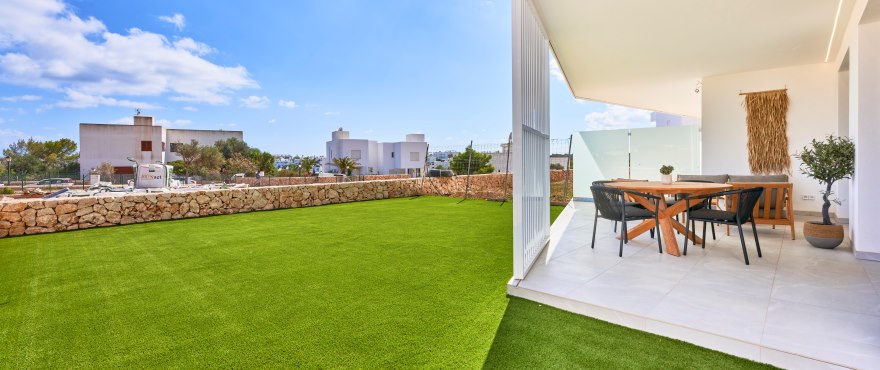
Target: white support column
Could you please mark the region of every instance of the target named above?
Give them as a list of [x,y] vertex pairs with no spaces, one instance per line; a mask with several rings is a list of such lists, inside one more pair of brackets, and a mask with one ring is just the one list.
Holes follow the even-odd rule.
[[550,219],[549,147],[549,45],[543,26],[531,0],[512,0],[513,113],[512,132],[513,206],[514,210],[513,225],[514,279],[523,279],[549,240]]
[[880,168],[877,164],[880,159],[880,147],[875,143],[880,134],[880,107],[877,103],[880,99],[880,21],[858,25],[858,39],[856,47],[850,48],[850,104],[856,106],[850,112],[850,132],[856,144],[856,153],[855,174],[851,193],[850,226],[852,230],[854,253],[857,258],[880,261],[880,228],[875,227],[876,211],[880,206],[880,199],[876,195],[876,185],[880,179]]

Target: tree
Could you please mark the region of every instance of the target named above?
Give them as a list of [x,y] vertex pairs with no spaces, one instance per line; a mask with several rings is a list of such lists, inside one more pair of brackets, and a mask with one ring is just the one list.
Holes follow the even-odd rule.
[[334,157],[332,161],[334,166],[338,168],[340,174],[344,174],[350,176],[352,171],[361,167],[357,162],[349,157],[345,156],[346,157],[335,158]]
[[18,173],[38,173],[45,172],[49,170],[58,171],[79,171],[77,145],[73,140],[65,138],[42,142],[31,138],[27,140],[19,140],[11,144],[8,148],[3,150],[3,155],[12,159],[11,168]]
[[205,176],[215,174],[219,174],[220,170],[225,162],[222,152],[217,148],[213,146],[204,146],[199,148],[199,153],[193,164],[198,174]]
[[233,155],[237,153],[246,156],[250,153],[251,148],[243,141],[233,137],[223,140],[219,140],[215,142],[214,146],[219,149],[225,159],[229,159],[233,157]]
[[822,215],[824,225],[832,225],[829,210],[832,201],[839,204],[839,199],[831,199],[833,183],[839,180],[852,178],[855,170],[855,145],[849,138],[829,135],[825,140],[820,142],[814,139],[798,153],[794,156],[802,161],[801,168],[801,173],[817,180],[822,184],[826,185],[826,189],[822,191],[823,199]]
[[198,141],[193,138],[189,144],[185,144],[178,142],[178,148],[177,152],[183,163],[183,168],[184,174],[187,179],[191,176],[195,169],[194,165],[201,152]]
[[79,155],[77,152],[77,144],[73,141],[67,138],[63,138],[58,140],[44,142],[42,146],[42,153],[34,153],[43,159],[43,160],[50,169],[59,170],[70,167],[72,163],[78,163]]
[[174,175],[182,176],[186,175],[185,165],[183,161],[181,160],[177,160],[169,162],[167,164],[172,166],[173,167],[172,171]]
[[258,171],[261,171],[270,176],[275,174],[277,170],[274,165],[275,161],[275,157],[270,153],[261,151],[257,149],[252,148],[250,158],[257,168]]
[[558,163],[554,163],[550,164],[550,169],[553,170],[563,170],[565,169],[563,165]]
[[107,179],[112,182],[112,177],[115,172],[115,168],[111,163],[107,162],[102,162],[95,170],[103,179]]
[[300,169],[308,175],[311,175],[314,167],[320,163],[316,157],[304,157],[300,159]]
[[227,159],[222,172],[226,175],[241,173],[250,174],[256,172],[257,168],[252,161],[241,153],[234,153],[231,158]]
[[456,174],[463,175],[468,173],[468,168],[470,168],[470,174],[483,174],[495,172],[494,166],[492,166],[490,162],[492,157],[490,154],[480,153],[474,150],[469,146],[465,151],[457,154],[450,160],[449,168],[455,172]]

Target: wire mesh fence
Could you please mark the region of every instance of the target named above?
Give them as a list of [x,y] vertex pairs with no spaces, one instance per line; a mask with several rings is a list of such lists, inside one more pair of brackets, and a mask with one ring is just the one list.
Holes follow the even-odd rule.
[[[509,141],[497,143],[483,143],[430,145],[427,163],[428,170],[451,170],[456,177],[446,180],[435,177],[428,177],[422,191],[435,194],[494,199],[510,199],[512,192],[512,160]],[[570,138],[550,140],[550,184],[551,200],[556,203],[568,202],[572,196],[572,165],[570,149]],[[461,181],[462,176],[465,180]]]

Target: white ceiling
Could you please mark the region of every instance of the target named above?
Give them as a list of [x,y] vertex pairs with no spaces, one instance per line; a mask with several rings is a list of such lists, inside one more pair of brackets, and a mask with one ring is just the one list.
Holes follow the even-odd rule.
[[[696,117],[700,117],[700,96],[694,92],[697,81],[707,76],[803,64],[824,62],[839,0],[613,0],[534,0],[560,65],[572,90],[576,97]],[[841,33],[856,0],[844,0],[837,33]]]

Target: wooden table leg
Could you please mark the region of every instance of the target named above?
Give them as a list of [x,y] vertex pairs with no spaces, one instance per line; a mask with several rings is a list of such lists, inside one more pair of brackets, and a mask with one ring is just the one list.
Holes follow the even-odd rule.
[[703,240],[692,231],[688,230],[686,226],[676,221],[673,221],[672,226],[678,231],[682,234],[687,236],[691,240],[694,242],[694,245],[701,244],[703,243]]
[[[648,220],[644,220],[640,223],[634,227],[630,228],[627,232],[628,238],[631,240],[645,232],[650,231],[655,225],[655,221],[652,219]],[[620,238],[620,234],[617,237],[618,241]]]
[[658,215],[660,226],[660,231],[662,235],[662,240],[667,253],[674,256],[679,256],[681,255],[675,234],[673,225],[677,222],[672,219],[675,213],[667,213],[667,208],[664,200],[659,203]]

